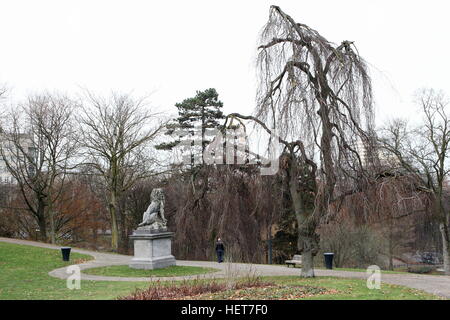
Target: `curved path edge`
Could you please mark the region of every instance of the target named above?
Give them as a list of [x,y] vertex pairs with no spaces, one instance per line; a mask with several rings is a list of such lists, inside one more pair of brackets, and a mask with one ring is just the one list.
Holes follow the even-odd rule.
[[[192,279],[215,278],[236,277],[255,274],[262,276],[296,276],[300,275],[300,269],[277,265],[248,264],[238,263],[224,263],[220,264],[216,262],[206,261],[191,261],[177,260],[176,264],[182,266],[195,266],[213,268],[219,269],[221,271],[210,273],[191,276],[163,277],[116,277],[92,275],[81,273],[81,280],[108,281],[125,281],[130,282],[180,280]],[[406,274],[381,274],[381,282],[403,286],[424,291],[441,297],[450,298],[450,276],[441,276]],[[94,257],[94,259],[78,265],[81,270],[92,268],[116,265],[127,265],[132,258],[131,256],[110,253],[106,253],[76,248],[72,248],[73,252],[89,255]],[[366,272],[328,270],[316,269],[314,273],[318,276],[329,276],[347,278],[367,279]],[[51,249],[60,249],[60,246],[37,242],[18,239],[4,238],[0,237],[0,241],[9,243],[27,245]],[[64,267],[53,270],[49,272],[50,276],[62,279],[66,279],[69,275],[66,271],[68,267]]]

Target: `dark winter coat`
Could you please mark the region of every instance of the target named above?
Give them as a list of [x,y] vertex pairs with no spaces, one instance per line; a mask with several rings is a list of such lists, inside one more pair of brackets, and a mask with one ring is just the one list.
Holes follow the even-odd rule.
[[223,242],[216,242],[216,244],[215,248],[216,252],[219,251],[223,251],[224,253],[225,249]]

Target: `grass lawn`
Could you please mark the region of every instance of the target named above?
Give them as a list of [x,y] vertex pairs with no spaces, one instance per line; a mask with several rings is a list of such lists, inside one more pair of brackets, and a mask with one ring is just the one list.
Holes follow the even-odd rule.
[[71,262],[63,262],[60,250],[55,250],[23,245],[12,244],[0,242],[0,299],[4,300],[29,299],[112,299],[120,295],[124,295],[138,288],[146,288],[148,284],[141,282],[123,282],[89,281],[81,281],[81,290],[71,290],[67,289],[65,280],[49,277],[48,272],[54,269],[75,263],[80,259],[91,259],[93,257],[75,253],[71,253]]
[[[412,275],[412,274],[433,275],[438,275],[442,276],[446,274],[442,273],[444,272],[434,271],[427,273],[417,273],[409,272],[408,273],[407,268],[397,268],[399,269],[391,270],[381,270],[382,275],[383,274],[407,274]],[[333,270],[340,271],[347,271],[362,272],[366,272],[367,270],[368,269],[358,268],[333,268]],[[325,268],[314,268],[316,269],[320,269],[325,270]]]
[[[131,282],[81,281],[81,290],[71,290],[67,289],[65,280],[50,277],[47,272],[92,257],[75,253],[71,253],[72,262],[62,262],[60,250],[55,250],[0,242],[0,300],[13,299],[114,299],[120,296],[126,296],[138,289],[148,288],[149,282]],[[296,277],[262,277],[263,281],[271,282],[275,285],[268,288],[251,288],[239,290],[218,292],[198,298],[217,299],[237,298],[262,299],[362,299],[435,299],[438,297],[425,293],[404,287],[388,285],[383,283],[380,290],[371,290],[367,289],[365,280],[327,277],[319,277],[312,279],[303,279]],[[173,285],[173,282],[161,282],[165,285]]]
[[113,266],[94,268],[83,270],[83,273],[94,275],[110,276],[131,277],[169,277],[191,275],[196,275],[220,271],[219,269],[212,268],[208,268],[189,266],[171,266],[166,268],[153,270],[132,269],[126,265],[119,265],[117,266]]
[[336,300],[414,300],[419,300],[440,299],[440,298],[422,291],[399,286],[382,283],[380,290],[371,290],[367,288],[366,280],[354,279],[347,279],[332,277],[319,277],[311,279],[303,279],[296,277],[283,277],[281,280],[279,276],[275,278],[266,278],[266,280],[277,279],[280,284],[295,286],[296,285],[302,285],[318,287],[322,287],[336,292],[329,294],[321,294],[309,297],[303,299]]
[[[157,290],[152,289],[142,293],[136,291],[134,299],[141,300],[145,300],[156,296],[156,299],[178,299],[201,300],[440,300],[441,298],[421,291],[404,287],[382,283],[380,290],[371,290],[367,288],[366,281],[358,279],[348,279],[333,277],[318,277],[311,279],[304,279],[293,276],[276,276],[272,277],[262,277],[258,282],[253,279],[241,279],[239,289],[228,289],[217,290],[221,283],[227,283],[225,279],[188,281],[172,283],[172,285],[179,288],[176,290],[166,290],[167,282],[154,285],[160,288]],[[188,282],[197,287],[202,287],[202,284],[212,283],[213,282],[217,283],[211,287],[215,290],[210,292],[208,288],[194,295],[189,294],[183,295],[183,292],[198,292],[198,290],[187,290]],[[234,286],[228,282],[228,285],[222,286],[226,288]],[[130,297],[121,296],[125,299],[130,299]],[[171,292],[177,292],[173,296]],[[156,290],[159,294],[154,294]]]
[[[367,270],[368,269],[358,268],[337,268],[333,267],[333,270],[340,271],[345,271],[362,272],[366,272]],[[412,274],[406,271],[392,270],[380,270],[382,274]],[[317,269],[325,270],[324,266],[320,268],[314,268]]]

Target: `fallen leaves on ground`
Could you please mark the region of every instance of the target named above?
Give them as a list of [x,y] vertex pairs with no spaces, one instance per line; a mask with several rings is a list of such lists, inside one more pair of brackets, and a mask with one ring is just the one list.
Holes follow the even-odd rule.
[[238,290],[228,290],[223,292],[219,292],[212,295],[202,295],[195,297],[188,297],[191,299],[199,299],[197,300],[208,299],[233,300],[296,300],[319,295],[332,294],[336,294],[340,291],[333,289],[327,289],[319,287],[300,285],[270,285],[270,286],[254,288],[246,288]]
[[118,298],[124,300],[216,300],[214,299],[224,300],[296,300],[319,295],[334,294],[341,293],[337,290],[305,285],[299,285],[277,284],[259,281],[243,282],[237,282],[232,284],[231,289],[229,283],[211,281],[211,282],[184,283],[180,284],[164,285],[159,283],[144,290],[138,290],[129,296]]

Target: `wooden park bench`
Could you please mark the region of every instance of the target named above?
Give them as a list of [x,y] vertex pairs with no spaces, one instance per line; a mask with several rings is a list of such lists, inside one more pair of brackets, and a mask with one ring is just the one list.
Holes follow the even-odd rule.
[[293,265],[295,267],[297,265],[302,265],[302,256],[300,255],[294,255],[292,259],[290,260],[286,260],[285,262],[289,268],[290,265]]

